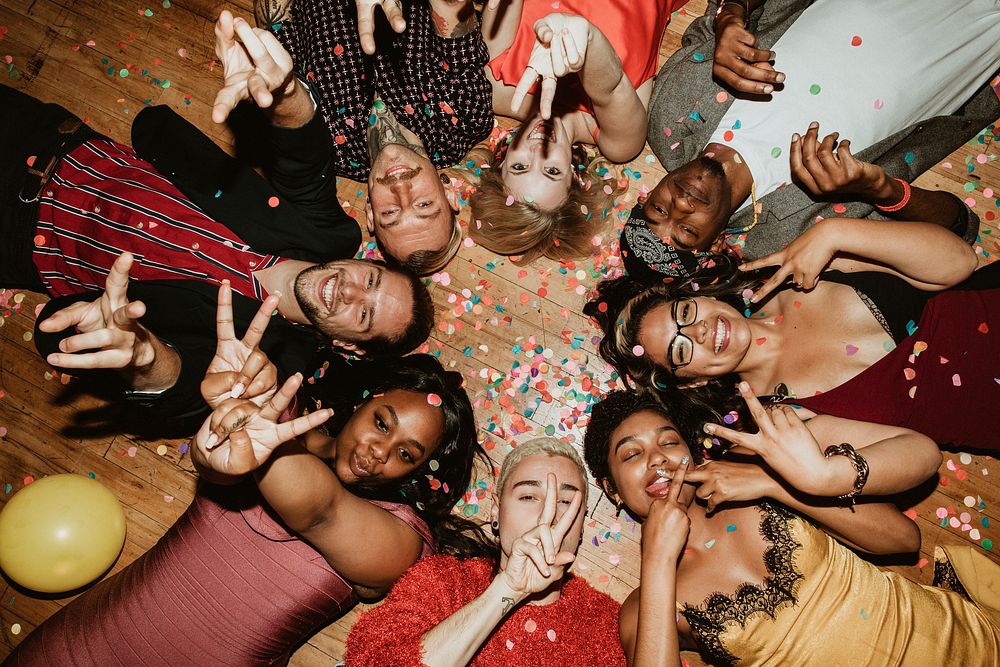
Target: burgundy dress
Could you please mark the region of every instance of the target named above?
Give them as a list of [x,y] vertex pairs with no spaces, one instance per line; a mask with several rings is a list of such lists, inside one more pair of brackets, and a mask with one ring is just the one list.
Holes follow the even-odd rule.
[[[263,503],[254,486],[222,487],[204,485],[187,511],[152,549],[117,575],[99,583],[43,623],[16,648],[3,665],[61,666],[66,665],[170,665],[268,665],[285,663],[294,647],[356,603],[351,586],[306,542],[289,533]],[[408,506],[387,503],[375,503],[413,527],[425,542],[422,557],[433,552],[427,527]]]
[[[907,333],[887,355],[858,375],[834,389],[812,397],[791,399],[787,401],[819,413],[865,421],[906,427],[927,435],[939,443],[974,448],[1000,449],[1000,438],[993,418],[1000,403],[1000,266],[999,262],[976,271],[966,283],[930,297],[909,321],[897,314]],[[895,292],[898,301],[904,301],[901,289]],[[895,306],[886,302],[886,311]]]

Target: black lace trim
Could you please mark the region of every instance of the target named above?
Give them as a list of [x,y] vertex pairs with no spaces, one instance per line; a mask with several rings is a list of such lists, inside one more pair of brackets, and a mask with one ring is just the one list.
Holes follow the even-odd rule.
[[855,287],[854,290],[861,300],[865,304],[881,326],[890,337],[893,337],[893,333],[889,324],[873,299],[859,289]]
[[934,576],[932,584],[933,586],[954,592],[960,595],[970,602],[972,601],[970,596],[960,581],[950,561],[946,559],[935,561]]
[[702,655],[716,665],[735,665],[737,659],[722,646],[720,636],[727,624],[735,622],[744,627],[751,616],[762,613],[774,618],[779,608],[789,604],[796,605],[795,588],[803,576],[793,568],[793,559],[795,552],[802,547],[791,535],[790,522],[794,516],[790,511],[780,506],[765,502],[760,505],[763,512],[760,528],[761,535],[773,545],[764,552],[763,560],[770,576],[766,577],[763,586],[749,583],[742,584],[732,596],[713,592],[700,607],[685,605],[683,612],[691,628],[695,639],[702,648]]

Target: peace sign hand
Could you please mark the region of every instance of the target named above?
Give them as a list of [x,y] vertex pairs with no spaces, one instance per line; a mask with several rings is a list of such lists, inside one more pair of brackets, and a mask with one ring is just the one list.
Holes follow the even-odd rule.
[[561,578],[566,567],[576,559],[573,550],[563,550],[563,541],[579,514],[582,503],[582,493],[577,490],[565,512],[555,521],[558,491],[556,476],[550,472],[547,476],[543,508],[536,527],[528,531],[514,542],[503,575],[512,591],[524,597],[542,591]]
[[302,381],[302,375],[296,374],[287,380],[277,392],[262,406],[245,399],[227,399],[221,402],[209,418],[203,423],[194,440],[196,452],[200,462],[210,469],[225,475],[241,475],[252,471],[264,463],[279,445],[320,425],[332,416],[333,411],[329,409],[319,410],[286,422],[278,422],[280,415],[287,409]]
[[642,526],[642,558],[658,562],[675,563],[686,543],[690,528],[690,521],[686,507],[678,501],[688,470],[688,461],[686,456],[680,467],[675,471],[666,497],[654,499],[650,507],[649,512]]
[[796,287],[802,290],[811,290],[818,284],[820,274],[827,269],[839,250],[838,232],[842,223],[836,219],[827,219],[815,224],[781,250],[756,260],[740,265],[739,270],[746,272],[770,266],[779,266],[778,270],[760,286],[750,299],[751,303],[757,303],[780,286],[786,279],[791,278]]
[[406,28],[406,22],[402,12],[402,6],[400,0],[355,0],[358,18],[358,32],[362,50],[369,55],[375,55],[376,47],[374,37],[375,7],[380,6],[395,33],[402,33]]
[[295,88],[296,81],[292,73],[293,63],[290,55],[273,34],[266,30],[252,27],[243,18],[236,18],[227,10],[223,10],[215,26],[215,52],[223,65],[224,85],[217,94],[213,108],[212,117],[216,123],[224,122],[232,110],[243,100],[253,99],[260,108],[272,107],[275,94],[288,96]]
[[232,307],[232,289],[227,279],[220,285],[217,304],[217,346],[216,353],[209,365],[201,385],[202,396],[211,408],[215,409],[228,397],[235,398],[246,397],[260,407],[267,402],[277,389],[277,369],[262,350],[258,347],[280,297],[279,293],[271,294],[261,305],[251,322],[243,338],[237,340],[234,327]]
[[543,119],[549,119],[556,90],[557,79],[570,73],[580,71],[585,64],[591,24],[582,17],[558,13],[551,13],[535,22],[536,42],[529,57],[529,61],[524,73],[515,88],[511,101],[512,111],[518,112],[531,87],[541,78],[540,112]]
[[[148,373],[160,355],[174,354],[138,321],[147,311],[142,301],[128,301],[129,272],[133,262],[133,255],[124,251],[114,262],[107,277],[103,295],[91,302],[78,302],[60,310],[38,325],[43,332],[55,332],[74,327],[78,333],[62,340],[59,345],[61,352],[48,355],[47,361],[54,366],[65,368],[94,369],[114,369],[122,371],[136,390],[155,391],[170,387],[176,379],[163,377],[153,378]],[[146,380],[155,381],[146,385]]]
[[805,424],[790,406],[779,406],[769,411],[762,406],[747,383],[741,382],[739,389],[759,429],[759,434],[750,434],[733,430],[718,424],[706,424],[705,431],[715,436],[720,437],[760,455],[767,464],[790,485],[805,493],[821,496],[833,496],[844,493],[837,478],[835,462],[824,456],[817,441]]

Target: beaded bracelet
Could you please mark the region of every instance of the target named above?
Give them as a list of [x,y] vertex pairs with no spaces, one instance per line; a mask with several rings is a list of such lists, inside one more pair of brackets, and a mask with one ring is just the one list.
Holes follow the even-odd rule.
[[895,212],[900,210],[907,206],[911,197],[911,187],[909,183],[903,179],[897,178],[893,178],[902,185],[903,191],[902,198],[895,204],[885,206],[881,205],[876,205],[877,209],[884,212]]
[[824,456],[828,458],[835,455],[842,455],[849,459],[855,469],[857,474],[853,488],[850,492],[837,497],[841,500],[848,500],[852,507],[855,503],[855,497],[860,494],[868,480],[869,472],[869,466],[865,458],[855,450],[851,444],[845,442],[838,445],[830,445],[824,451]]

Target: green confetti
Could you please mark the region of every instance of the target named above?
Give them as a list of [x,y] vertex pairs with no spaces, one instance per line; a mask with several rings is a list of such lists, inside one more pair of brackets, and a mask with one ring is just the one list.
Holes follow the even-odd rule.
[[821,91],[821,87],[817,84],[812,84],[809,89],[810,94],[814,95],[818,95]]

